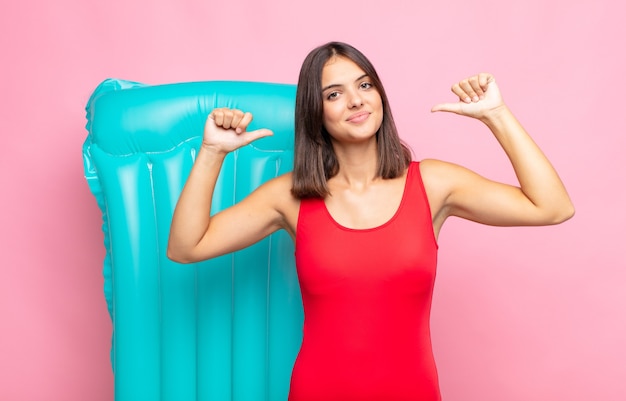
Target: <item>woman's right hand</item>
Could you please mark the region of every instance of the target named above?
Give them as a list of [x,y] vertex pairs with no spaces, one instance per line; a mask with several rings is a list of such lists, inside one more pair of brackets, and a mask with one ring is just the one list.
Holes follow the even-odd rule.
[[221,108],[217,108],[210,113],[205,124],[203,141],[202,146],[207,149],[226,154],[250,143],[260,138],[273,135],[272,131],[268,129],[260,129],[252,131],[247,131],[247,128],[253,118],[250,112],[244,112],[237,109]]

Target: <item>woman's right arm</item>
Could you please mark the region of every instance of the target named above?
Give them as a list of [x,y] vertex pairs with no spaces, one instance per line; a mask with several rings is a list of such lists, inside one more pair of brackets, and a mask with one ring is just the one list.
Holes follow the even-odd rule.
[[166,256],[177,262],[189,263],[216,257],[245,247],[254,243],[282,227],[282,214],[274,207],[277,187],[276,183],[265,185],[255,191],[241,202],[211,217],[211,206],[214,189],[225,157],[230,152],[255,140],[272,134],[271,130],[263,129],[248,132],[246,130],[252,119],[252,115],[239,110],[223,109],[214,109],[208,117],[205,126],[203,141],[187,181],[182,191],[174,212]]

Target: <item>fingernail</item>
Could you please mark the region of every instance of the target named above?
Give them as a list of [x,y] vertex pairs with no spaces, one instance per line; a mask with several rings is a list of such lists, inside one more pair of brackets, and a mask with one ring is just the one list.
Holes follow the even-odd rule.
[[474,96],[472,100],[475,102],[476,102],[480,99],[479,98],[478,96]]
[[471,98],[469,96],[464,99],[464,100],[466,103],[470,103],[471,102]]

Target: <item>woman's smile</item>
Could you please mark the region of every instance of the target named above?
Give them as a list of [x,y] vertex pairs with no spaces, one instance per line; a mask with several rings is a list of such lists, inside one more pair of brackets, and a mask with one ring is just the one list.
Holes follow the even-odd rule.
[[347,121],[353,123],[358,124],[362,122],[366,121],[370,114],[369,112],[364,111],[353,114],[349,117],[348,117]]

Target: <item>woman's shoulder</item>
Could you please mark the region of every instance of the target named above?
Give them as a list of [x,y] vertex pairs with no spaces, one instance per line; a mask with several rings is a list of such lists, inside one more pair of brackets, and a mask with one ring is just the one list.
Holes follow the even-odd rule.
[[253,193],[257,196],[261,196],[265,198],[277,200],[277,199],[289,197],[287,196],[291,194],[292,180],[292,173],[286,173],[270,179],[265,182],[255,189]]
[[287,173],[268,180],[257,188],[248,196],[236,205],[236,207],[249,213],[253,210],[259,215],[271,214],[277,225],[288,230],[291,233],[295,233],[295,226],[299,209],[300,201],[291,194],[291,173]]
[[447,202],[451,194],[455,192],[464,191],[465,189],[473,187],[476,182],[478,175],[470,170],[460,165],[445,161],[434,159],[426,159],[421,161],[420,166],[420,172],[425,189],[431,202],[435,204]]
[[292,171],[278,176],[267,181],[256,190],[260,192],[280,209],[285,208],[290,208],[299,207],[299,200],[293,196],[291,191],[293,183],[292,182],[293,176]]
[[282,174],[265,182],[260,188],[266,188],[267,191],[287,192],[291,193],[292,182],[292,178],[293,172],[287,172],[289,173]]
[[418,164],[422,176],[434,176],[440,178],[442,178],[458,169],[462,169],[462,167],[456,164],[449,162],[437,159],[423,159],[418,162],[413,162]]
[[450,190],[450,185],[454,177],[458,175],[458,170],[462,168],[462,167],[450,162],[434,159],[424,159],[419,162],[419,170],[423,184],[430,198],[438,198],[447,196]]
[[424,172],[429,173],[435,173],[452,168],[456,166],[454,163],[432,158],[427,158],[423,159],[417,160],[412,160],[409,165],[409,169],[415,169],[419,168],[420,172],[423,174]]

